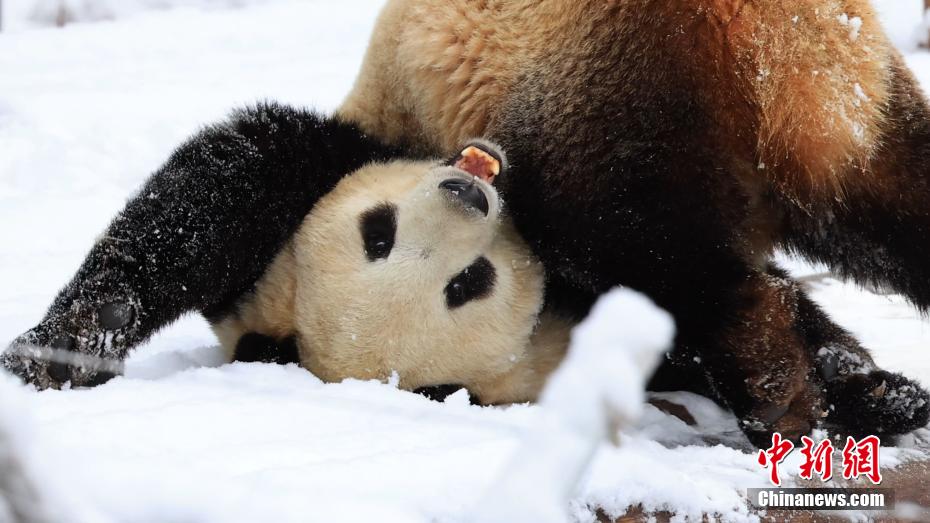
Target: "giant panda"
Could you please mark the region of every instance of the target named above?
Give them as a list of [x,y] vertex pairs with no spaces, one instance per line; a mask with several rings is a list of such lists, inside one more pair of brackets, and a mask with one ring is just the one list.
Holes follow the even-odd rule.
[[297,362],[328,383],[350,378],[387,380],[396,372],[399,387],[436,397],[453,387],[465,388],[479,404],[497,404],[535,401],[546,379],[565,356],[572,322],[543,311],[544,274],[541,266],[512,227],[492,181],[507,176],[505,154],[491,143],[474,140],[449,162],[396,160],[369,164],[347,176],[319,201],[253,288],[227,314],[212,319],[212,327],[230,359],[244,361]]
[[[444,155],[469,136],[487,136],[510,153],[511,173],[498,184],[518,231],[546,268],[546,305],[567,315],[583,316],[598,295],[619,284],[637,288],[674,316],[678,328],[674,353],[652,383],[656,388],[702,384],[734,411],[751,442],[767,447],[774,432],[796,441],[841,403],[846,425],[877,433],[903,433],[927,423],[930,401],[920,384],[870,365],[851,365],[868,353],[809,300],[801,289],[770,262],[779,246],[826,265],[842,276],[903,294],[922,312],[930,307],[930,110],[922,92],[889,42],[867,0],[387,0],[356,83],[335,118],[318,119],[272,104],[233,117],[184,143],[149,182],[158,198],[131,200],[37,327],[20,340],[120,358],[133,346],[187,310],[218,316],[256,283],[314,203],[342,176],[371,160]],[[42,387],[95,382],[94,372],[63,369],[8,354],[3,365]]]

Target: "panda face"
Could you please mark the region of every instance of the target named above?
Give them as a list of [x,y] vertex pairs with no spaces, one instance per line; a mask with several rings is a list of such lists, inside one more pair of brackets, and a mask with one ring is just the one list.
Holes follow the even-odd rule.
[[505,372],[522,356],[542,304],[543,270],[502,213],[502,204],[492,184],[455,166],[418,162],[396,162],[368,166],[348,177],[317,204],[296,235],[293,245],[296,278],[295,323],[301,349],[301,363],[327,382],[348,378],[383,379],[397,372],[405,389],[449,383],[466,383],[471,379]]
[[[430,169],[423,181],[414,190],[420,197],[405,200],[404,211],[414,219],[404,221],[404,233],[401,247],[416,253],[423,259],[433,256],[437,251],[466,254],[482,251],[497,232],[500,205],[497,193],[489,184],[460,170],[446,167]],[[398,240],[398,233],[400,209],[395,202],[381,202],[362,213],[359,219],[359,229],[362,246],[367,260],[372,263],[388,261]],[[443,291],[448,309],[459,308],[471,301],[488,297],[493,293],[496,280],[496,270],[493,263],[484,256],[478,256],[472,263],[450,278]],[[424,215],[435,218],[435,223],[423,219]],[[448,260],[448,256],[441,256],[439,265]],[[397,254],[398,262],[404,258],[404,254]]]
[[[382,204],[364,213],[360,220],[361,235],[366,256],[369,262],[387,259],[393,249],[397,232],[397,207],[392,204]],[[496,280],[496,271],[492,262],[482,256],[451,279],[444,290],[448,309],[458,308],[473,300],[486,297],[492,293]]]

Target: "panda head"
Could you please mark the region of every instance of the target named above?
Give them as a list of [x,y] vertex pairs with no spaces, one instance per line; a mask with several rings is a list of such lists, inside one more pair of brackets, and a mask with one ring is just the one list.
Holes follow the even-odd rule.
[[400,161],[366,166],[343,180],[317,204],[297,234],[293,243],[296,280],[294,311],[301,363],[327,382],[348,378],[383,379],[397,371],[404,389],[451,383],[463,384],[506,371],[522,357],[543,302],[543,270],[504,214],[501,200],[492,183],[497,175],[506,176],[506,160],[499,148],[485,141],[469,142],[459,155],[444,163]]

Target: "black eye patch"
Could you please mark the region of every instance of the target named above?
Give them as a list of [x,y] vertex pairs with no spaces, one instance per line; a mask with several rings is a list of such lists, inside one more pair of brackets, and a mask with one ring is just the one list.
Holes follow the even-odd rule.
[[461,307],[470,301],[480,299],[489,296],[496,282],[496,272],[494,266],[486,258],[481,257],[470,266],[450,280],[445,289],[446,302],[449,309]]
[[395,206],[388,204],[382,204],[363,213],[360,220],[360,230],[367,259],[371,262],[387,258],[392,250],[395,242],[397,222],[396,218],[397,210]]

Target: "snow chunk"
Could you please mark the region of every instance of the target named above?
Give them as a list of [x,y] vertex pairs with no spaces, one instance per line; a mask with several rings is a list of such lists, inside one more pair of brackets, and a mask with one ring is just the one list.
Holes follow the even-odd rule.
[[859,100],[863,102],[868,102],[871,100],[868,96],[864,91],[860,83],[854,83],[854,93]]
[[13,432],[13,428],[21,426],[22,422],[17,423],[13,421],[20,416],[12,416],[13,409],[21,400],[20,392],[14,387],[12,378],[0,371],[0,521],[42,520],[45,516],[32,483],[27,477],[20,461],[24,454],[19,448],[21,442],[27,439]]
[[858,40],[863,22],[860,17],[854,17],[849,20],[850,30],[850,40],[854,41]]
[[837,17],[837,19],[841,25],[849,28],[849,37],[852,42],[858,40],[863,22],[859,16],[850,18],[845,12]]
[[567,510],[583,474],[587,469],[601,443],[608,437],[616,439],[618,429],[632,427],[643,413],[646,382],[661,360],[662,354],[671,346],[675,328],[671,316],[642,295],[630,290],[615,290],[601,299],[588,319],[573,331],[571,348],[563,364],[551,377],[540,398],[541,414],[538,424],[527,432],[521,445],[502,474],[486,493],[470,521],[565,522],[569,516]]
[[574,330],[570,350],[563,365],[555,372],[541,396],[540,403],[547,411],[556,413],[570,426],[579,433],[586,434],[604,430],[604,407],[619,417],[625,426],[639,418],[643,408],[645,383],[660,361],[662,353],[670,347],[675,331],[673,318],[643,295],[630,290],[615,290],[602,298],[594,308],[589,318]]
[[100,517],[78,504],[71,493],[61,487],[52,474],[39,472],[55,470],[48,465],[55,462],[54,456],[49,456],[34,449],[37,438],[32,428],[31,413],[34,407],[31,397],[26,394],[24,386],[5,372],[0,371],[0,522],[40,523],[65,520],[88,522],[100,521]]

